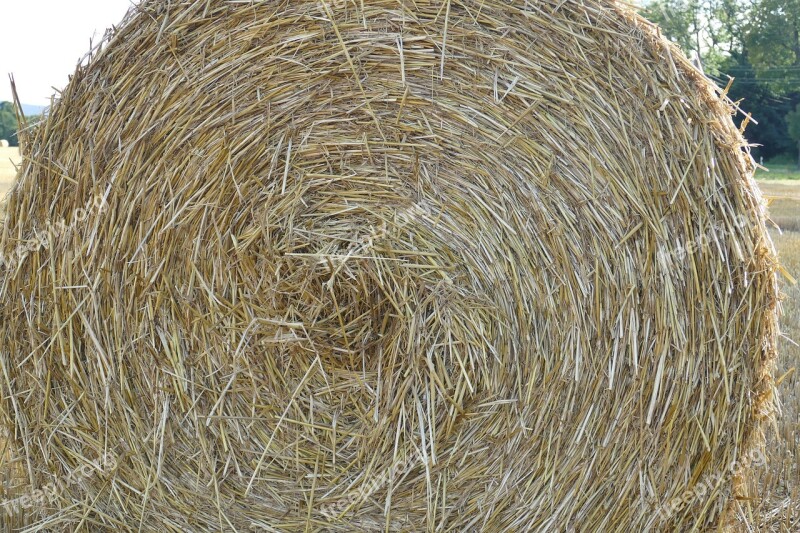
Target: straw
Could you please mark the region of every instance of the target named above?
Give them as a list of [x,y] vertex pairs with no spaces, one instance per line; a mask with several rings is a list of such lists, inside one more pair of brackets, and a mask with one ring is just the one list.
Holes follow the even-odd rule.
[[0,273],[1,420],[18,480],[5,493],[13,498],[61,481],[53,498],[25,509],[25,524],[50,530],[191,531],[682,531],[724,527],[772,413],[776,325],[776,261],[746,145],[731,119],[732,104],[655,30],[624,5],[607,1],[288,2],[149,0],[136,7],[78,69],[41,124],[26,132],[19,180],[10,194],[0,244],[4,259],[24,245],[26,252]]

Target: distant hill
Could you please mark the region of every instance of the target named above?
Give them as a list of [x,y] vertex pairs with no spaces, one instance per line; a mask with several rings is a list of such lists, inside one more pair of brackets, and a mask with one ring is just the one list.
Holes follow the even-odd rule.
[[[27,104],[22,104],[22,110],[26,117],[41,115],[47,108],[46,106],[31,105]],[[4,104],[8,105],[12,105],[11,102],[6,102],[0,101],[0,105]]]
[[38,115],[42,114],[46,108],[45,106],[41,106],[22,104],[22,110],[26,117]]

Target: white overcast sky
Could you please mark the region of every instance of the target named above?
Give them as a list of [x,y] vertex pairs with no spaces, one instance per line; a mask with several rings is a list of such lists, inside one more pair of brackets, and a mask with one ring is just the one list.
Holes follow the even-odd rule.
[[19,96],[22,104],[49,105],[50,97],[54,92],[52,86],[62,90],[78,62],[89,50],[91,38],[95,43],[101,38],[106,28],[120,23],[131,4],[131,0],[0,0],[3,24],[0,30],[0,101],[11,101],[11,92],[8,74],[14,74]]

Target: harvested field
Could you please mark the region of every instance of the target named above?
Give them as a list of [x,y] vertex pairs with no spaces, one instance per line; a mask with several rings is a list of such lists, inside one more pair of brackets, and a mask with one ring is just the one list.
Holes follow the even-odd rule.
[[[800,286],[784,276],[781,285],[783,294],[778,366],[776,375],[782,379],[778,388],[781,405],[781,412],[774,430],[768,433],[767,464],[756,468],[754,472],[755,486],[749,490],[750,504],[742,516],[742,525],[737,531],[763,533],[795,533],[800,530],[800,374],[800,296]],[[758,182],[770,205],[770,213],[772,220],[779,221],[783,231],[771,230],[782,264],[791,278],[800,279],[800,179],[779,181],[772,180]]]
[[19,163],[19,152],[17,148],[0,148],[0,197],[5,196],[16,174],[16,169],[14,165]]

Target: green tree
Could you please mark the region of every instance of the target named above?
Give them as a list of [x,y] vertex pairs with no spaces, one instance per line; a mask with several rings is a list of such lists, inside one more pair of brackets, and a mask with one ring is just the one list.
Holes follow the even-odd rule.
[[759,0],[752,10],[746,41],[751,62],[756,69],[760,78],[772,83],[777,90],[789,92],[800,88],[800,71],[800,0]]
[[698,51],[700,47],[701,21],[700,4],[699,0],[654,0],[647,3],[642,11],[644,17],[658,25],[666,36],[681,47],[687,54],[692,51]]
[[726,57],[733,53],[741,53],[744,48],[745,36],[749,12],[752,8],[752,0],[652,0],[644,6],[642,13],[646,18],[658,24],[665,35],[681,47],[688,56],[701,58],[705,70],[717,74]]
[[753,8],[754,0],[710,0],[712,19],[711,25],[717,28],[713,34],[715,41],[728,55],[736,53],[746,54],[746,35],[750,14]]
[[13,146],[17,146],[18,142],[16,133],[18,128],[17,121],[13,106],[10,102],[0,102],[0,139],[5,139]]
[[[758,160],[762,157],[766,160],[785,154],[794,153],[795,145],[788,133],[786,119],[787,115],[800,101],[800,92],[785,93],[773,89],[774,83],[760,79],[755,69],[750,63],[745,53],[732,53],[722,64],[720,68],[721,74],[716,78],[717,84],[727,86],[728,76],[735,78],[728,94],[729,98],[738,103],[741,109],[750,114],[756,120],[749,123],[744,135],[752,145],[753,156]],[[738,127],[746,117],[742,114],[738,114],[733,118]]]
[[[8,141],[11,146],[19,146],[19,141],[18,130],[21,128],[17,121],[17,117],[14,105],[9,102],[0,102],[0,139]],[[38,116],[25,116],[25,122],[28,126],[38,123],[42,117]]]
[[798,168],[800,168],[800,103],[796,108],[785,117],[787,122],[789,135],[797,144],[798,156]]
[[[735,79],[728,96],[755,119],[747,128],[745,135],[751,144],[753,157],[767,159],[795,152],[796,143],[789,134],[787,116],[800,102],[800,0],[650,0],[641,11],[644,15],[660,25],[663,33],[682,48],[687,55],[701,58],[706,74],[724,88],[731,77]],[[734,120],[740,125],[745,116],[739,113]]]

